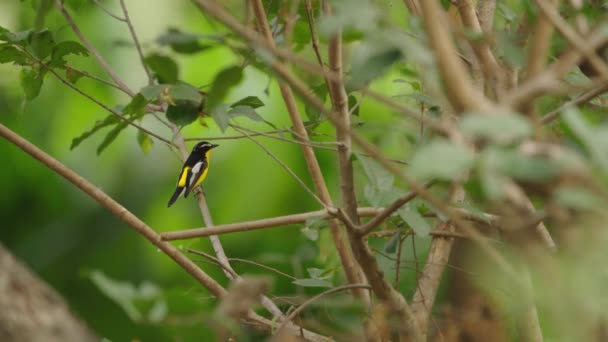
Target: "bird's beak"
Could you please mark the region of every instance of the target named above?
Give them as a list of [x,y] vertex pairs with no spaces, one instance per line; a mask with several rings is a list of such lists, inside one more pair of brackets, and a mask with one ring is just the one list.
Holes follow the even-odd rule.
[[213,144],[212,143],[211,148],[215,148],[219,146],[218,144]]

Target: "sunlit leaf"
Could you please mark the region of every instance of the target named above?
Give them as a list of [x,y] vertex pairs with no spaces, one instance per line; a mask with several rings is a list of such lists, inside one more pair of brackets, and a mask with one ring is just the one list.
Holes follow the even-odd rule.
[[138,130],[137,135],[137,140],[140,147],[144,153],[144,154],[148,154],[149,152],[152,148],[154,144],[154,142],[147,133],[144,132],[140,130]]

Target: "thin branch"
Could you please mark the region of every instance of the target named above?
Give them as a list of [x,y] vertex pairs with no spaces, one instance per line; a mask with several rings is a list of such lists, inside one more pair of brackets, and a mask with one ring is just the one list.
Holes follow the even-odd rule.
[[439,8],[440,4],[436,1],[420,1],[421,6],[429,42],[434,51],[438,66],[442,76],[446,89],[447,96],[454,107],[458,112],[467,111],[480,111],[488,114],[493,111],[493,107],[483,94],[478,91],[473,85],[471,80],[450,38],[450,32],[446,26],[448,22],[444,12]]
[[74,32],[79,38],[106,72],[115,83],[128,94],[132,97],[136,94],[122,81],[122,79],[118,75],[110,66],[96,49],[80,30],[71,16],[67,11],[64,6],[61,0],[55,0],[55,4],[62,14]]
[[99,0],[93,0],[96,5],[103,10],[106,14],[115,19],[122,22],[126,22],[126,19],[115,14],[114,14],[108,9],[104,6],[103,6]]
[[124,15],[125,21],[127,24],[141,62],[141,64],[145,71],[148,78],[148,84],[153,84],[154,80],[153,76],[146,63],[145,62],[145,58],[143,54],[140,42],[135,31],[131,20],[126,6],[124,0],[120,0],[120,4]]
[[484,33],[488,33],[492,32],[493,25],[494,21],[496,6],[496,0],[478,0],[476,6],[476,11],[477,15],[481,28]]
[[[169,232],[162,233],[161,238],[167,241],[185,239],[230,233],[254,230],[263,229],[272,227],[283,226],[302,223],[306,222],[309,218],[327,219],[333,217],[327,209],[309,212],[275,217],[229,224],[219,225],[211,227],[196,228],[192,229]],[[358,215],[363,217],[376,215],[379,210],[375,208],[358,208]]]
[[[355,289],[370,289],[370,286],[366,284],[349,284],[327,290],[311,298],[302,304],[288,315],[287,319],[291,320],[301,313],[304,309],[313,303],[326,296],[339,292]],[[285,325],[281,324],[277,330],[277,335],[280,336],[280,332],[284,329]]]
[[237,126],[231,125],[231,127],[249,138],[253,142],[257,145],[268,155],[273,159],[297,181],[303,189],[313,197],[320,205],[324,207],[325,203],[311,190],[305,182],[301,179],[282,161],[268,149],[262,144],[253,138],[246,132]]
[[543,125],[548,124],[554,121],[564,109],[570,106],[577,106],[588,102],[604,93],[608,91],[608,84],[604,85],[585,93],[570,101],[565,103],[556,109],[546,114],[541,118],[540,123]]
[[[409,12],[411,16],[421,16],[420,6],[418,2],[420,1],[416,0],[403,0],[405,5],[408,9]],[[421,0],[423,1],[425,0]]]
[[[417,196],[417,192],[412,191],[407,194],[403,196],[395,201],[388,207],[368,222],[356,230],[357,234],[362,235],[370,234],[369,233],[397,210],[405,204],[413,199]],[[428,189],[433,183],[426,184],[422,186]]]

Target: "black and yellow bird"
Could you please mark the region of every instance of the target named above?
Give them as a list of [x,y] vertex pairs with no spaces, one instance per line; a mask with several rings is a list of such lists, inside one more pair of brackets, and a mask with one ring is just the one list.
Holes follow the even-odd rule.
[[204,141],[196,144],[183,166],[177,182],[177,186],[175,191],[168,203],[168,208],[172,205],[183,192],[185,199],[193,189],[200,185],[207,175],[209,168],[209,161],[211,150],[219,145]]

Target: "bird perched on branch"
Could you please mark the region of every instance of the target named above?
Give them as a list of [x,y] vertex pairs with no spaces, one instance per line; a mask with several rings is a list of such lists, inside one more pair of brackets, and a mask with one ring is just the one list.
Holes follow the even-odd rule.
[[196,144],[191,153],[185,162],[178,178],[176,190],[168,202],[168,208],[172,205],[183,192],[185,199],[193,189],[200,185],[207,175],[209,167],[209,158],[212,149],[219,146],[219,145],[204,141]]

